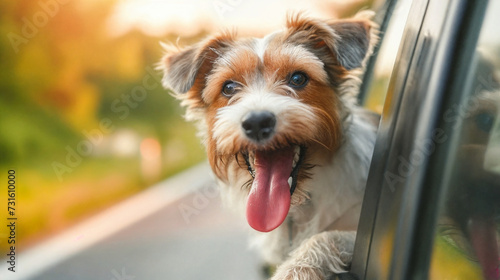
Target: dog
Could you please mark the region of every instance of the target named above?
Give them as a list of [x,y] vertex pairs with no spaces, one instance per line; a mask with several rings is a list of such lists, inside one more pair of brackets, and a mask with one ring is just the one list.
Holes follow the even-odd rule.
[[226,204],[245,216],[253,230],[252,243],[259,249],[265,261],[278,267],[272,279],[325,279],[349,269],[364,190],[376,136],[378,116],[357,106],[356,101],[362,69],[377,40],[377,27],[370,19],[374,13],[364,10],[352,18],[328,22],[307,17],[300,13],[288,16],[285,28],[261,38],[238,38],[235,32],[224,31],[197,44],[182,49],[171,45],[164,45],[166,52],[159,65],[163,73],[162,83],[186,108],[186,119],[197,124],[200,136],[206,148],[208,159]]

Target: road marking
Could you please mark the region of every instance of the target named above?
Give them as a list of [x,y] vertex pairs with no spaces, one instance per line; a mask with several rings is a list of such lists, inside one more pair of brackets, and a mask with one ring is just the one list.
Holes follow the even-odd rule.
[[35,276],[61,262],[146,217],[155,213],[164,207],[205,186],[212,180],[210,168],[207,163],[202,163],[153,186],[138,194],[67,230],[25,251],[19,252],[18,261],[15,273],[8,271],[6,259],[2,257],[0,265],[0,279],[23,280]]

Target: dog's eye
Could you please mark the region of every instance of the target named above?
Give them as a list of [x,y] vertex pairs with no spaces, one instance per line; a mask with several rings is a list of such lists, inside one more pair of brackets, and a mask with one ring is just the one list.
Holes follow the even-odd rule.
[[309,79],[305,73],[299,72],[294,72],[290,77],[289,82],[288,82],[291,87],[298,88],[302,88],[308,83]]
[[475,116],[475,122],[478,128],[487,133],[489,133],[491,130],[495,121],[495,117],[492,115],[488,113],[482,113]]
[[222,94],[227,97],[230,97],[237,93],[240,89],[241,88],[239,84],[235,82],[231,81],[226,81],[223,86],[222,89]]

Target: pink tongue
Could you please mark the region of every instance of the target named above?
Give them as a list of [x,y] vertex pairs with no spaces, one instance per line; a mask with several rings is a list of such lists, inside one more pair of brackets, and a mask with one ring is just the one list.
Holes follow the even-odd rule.
[[476,218],[478,219],[471,219],[468,226],[471,237],[471,242],[476,254],[478,260],[482,267],[484,278],[486,280],[495,280],[500,279],[499,264],[499,251],[497,246],[496,227],[495,221],[491,218],[487,219]]
[[293,148],[268,152],[256,152],[255,157],[255,171],[256,175],[253,182],[251,190],[248,197],[246,214],[249,225],[256,230],[263,232],[268,232],[273,230],[282,224],[288,213],[290,206],[290,188],[288,182],[292,169],[294,153]]

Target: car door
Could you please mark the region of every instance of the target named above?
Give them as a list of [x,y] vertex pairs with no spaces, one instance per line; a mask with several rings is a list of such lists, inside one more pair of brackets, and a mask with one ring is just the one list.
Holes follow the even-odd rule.
[[[361,279],[500,279],[498,268],[500,184],[500,123],[499,119],[500,95],[498,78],[500,55],[499,20],[500,8],[499,1],[459,1],[428,0],[424,1],[412,1],[398,53],[387,87],[381,87],[386,97],[365,194],[351,272]],[[379,90],[376,71],[368,89],[367,98]],[[379,54],[378,61],[383,61]]]

